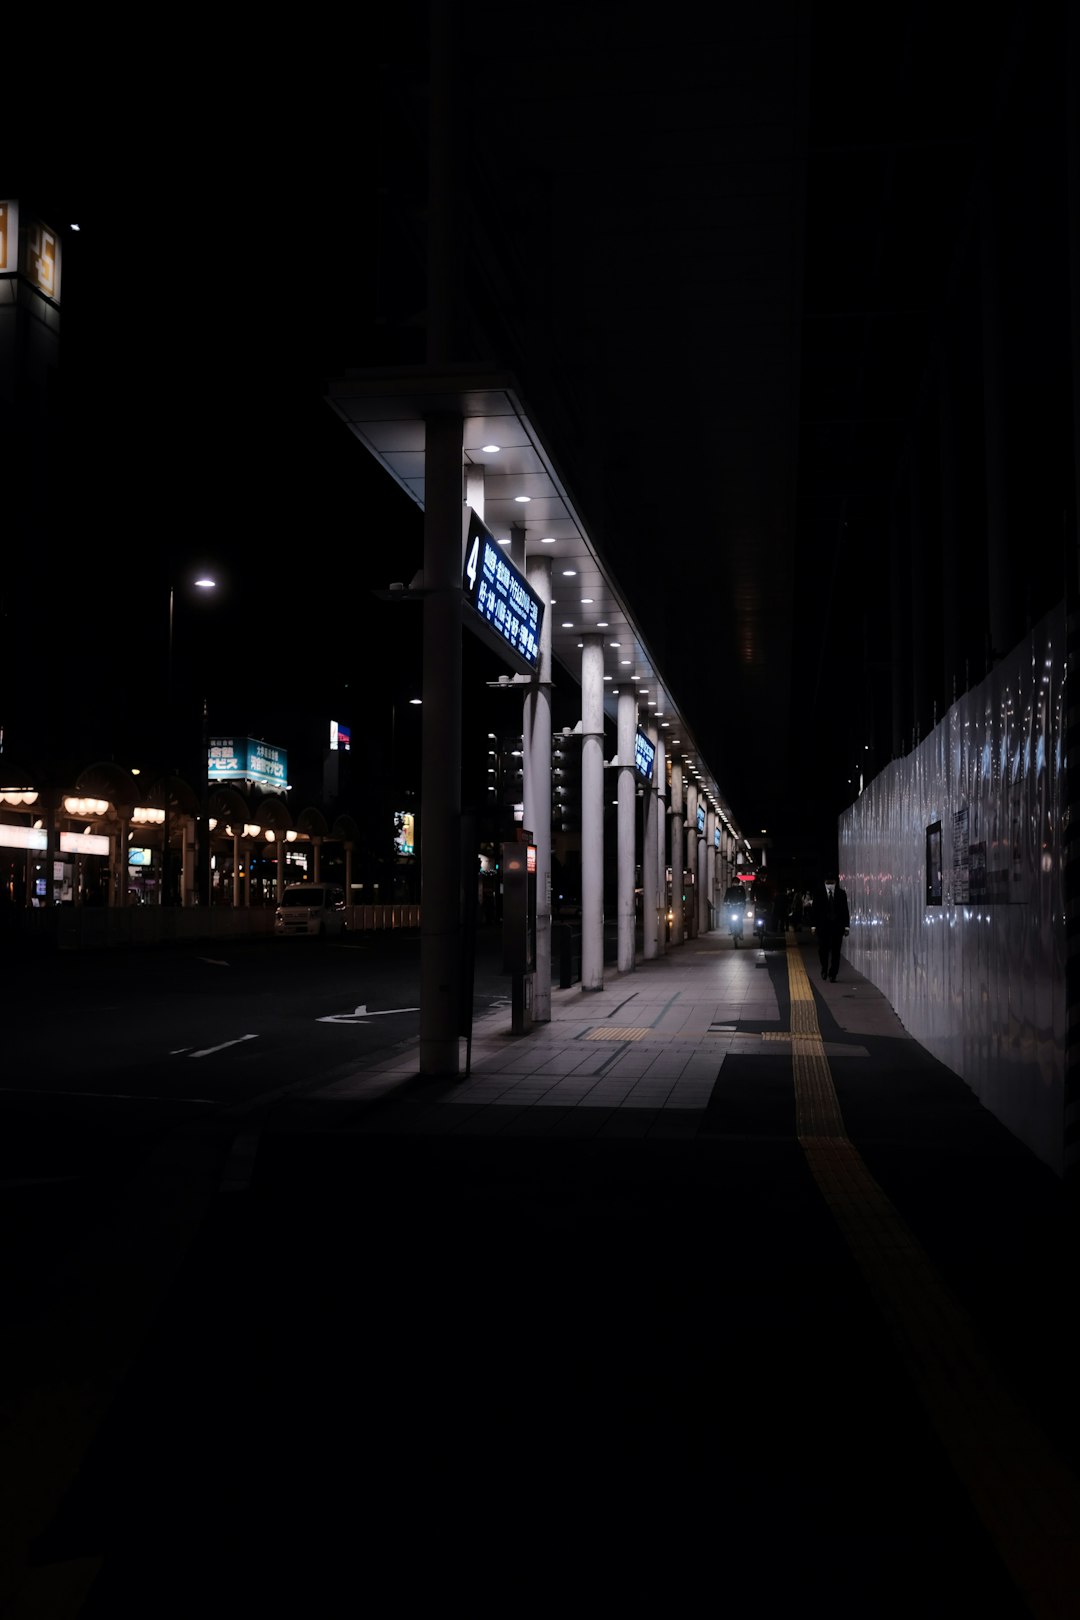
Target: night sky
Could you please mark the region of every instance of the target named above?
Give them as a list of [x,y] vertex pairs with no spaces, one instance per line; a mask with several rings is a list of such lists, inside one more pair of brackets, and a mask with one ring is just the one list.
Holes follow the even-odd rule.
[[[990,3],[977,16],[922,5],[716,7],[634,22],[625,8],[586,3],[485,11],[457,5],[452,71],[462,358],[509,368],[542,424],[579,505],[741,825],[770,830],[791,849],[827,846],[856,759],[872,775],[985,669],[987,653],[985,363],[978,195],[988,150],[997,224],[1001,410],[1015,638],[1060,597],[1062,536],[1073,516],[1062,10]],[[169,148],[165,178],[183,183],[182,222],[160,192],[95,182],[31,200],[65,235],[62,363],[49,385],[56,437],[19,518],[22,539],[5,579],[4,632],[10,756],[110,749],[123,759],[153,748],[162,720],[168,575],[211,566],[223,583],[213,603],[176,596],[174,671],[182,727],[208,690],[212,728],[272,736],[305,712],[384,730],[389,706],[419,687],[420,611],[386,605],[373,593],[421,566],[422,517],[324,404],[325,379],[347,369],[424,361],[430,80],[427,7],[405,3],[374,23],[365,50],[340,60],[326,42],[296,46],[322,72],[325,106],[284,119],[270,89],[244,91],[246,122],[211,96],[212,154]],[[466,636],[466,736],[487,730],[496,664]],[[903,702],[892,702],[893,637],[905,672]],[[902,613],[889,557],[900,525]],[[561,672],[559,702],[572,720],[577,694]]]

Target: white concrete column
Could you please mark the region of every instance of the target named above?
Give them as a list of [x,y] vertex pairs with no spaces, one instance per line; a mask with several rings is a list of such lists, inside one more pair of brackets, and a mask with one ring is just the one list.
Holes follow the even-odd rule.
[[717,825],[717,818],[715,810],[710,809],[707,814],[706,831],[706,875],[705,896],[706,900],[705,923],[706,931],[712,926],[711,920],[716,907],[716,866],[715,833]]
[[286,863],[286,852],[288,848],[287,832],[283,830],[276,834],[276,844],[277,858],[275,884],[275,898],[278,905],[282,902],[285,883]]
[[696,886],[697,902],[697,928],[699,935],[708,932],[707,850],[706,836],[703,834],[698,837],[697,864],[697,882]]
[[549,1023],[551,1015],[551,868],[552,846],[551,823],[552,796],[551,663],[552,629],[550,608],[551,592],[551,560],[546,556],[527,559],[526,578],[545,606],[542,616],[539,667],[524,700],[523,743],[523,796],[525,825],[532,832],[536,848],[536,962],[533,985],[532,1022]]
[[686,815],[687,839],[686,869],[693,882],[689,911],[689,933],[691,938],[696,938],[698,934],[698,903],[699,885],[697,881],[698,861],[698,838],[696,824],[697,820],[698,788],[694,782],[687,787],[687,811]]
[[684,921],[682,905],[682,894],[684,851],[684,788],[681,758],[675,757],[672,761],[670,830],[671,828],[671,906],[673,913],[671,944],[679,945],[684,942]]
[[657,842],[656,828],[657,812],[656,771],[660,755],[657,724],[653,722],[647,725],[646,733],[654,747],[653,779],[643,784],[642,872],[643,906],[643,955],[646,960],[654,959],[658,955],[660,926],[658,877],[656,856]]
[[465,467],[465,502],[483,522],[484,517],[485,481],[485,466],[470,464]]
[[658,954],[663,955],[667,949],[667,928],[666,917],[668,906],[668,898],[666,878],[667,800],[667,777],[666,752],[662,737],[658,735],[656,761],[654,770],[655,806],[656,861],[657,865]]
[[233,861],[232,884],[232,902],[234,909],[239,907],[241,893],[239,869],[240,865],[240,834],[234,827],[233,834]]
[[635,846],[636,777],[634,766],[637,719],[637,699],[635,690],[619,692],[617,722],[618,759],[617,782],[617,964],[620,972],[632,972],[635,964]]
[[585,636],[582,657],[581,830],[582,904],[582,990],[603,989],[604,945],[603,879],[604,859],[603,836],[604,796],[603,667],[603,640],[600,635]]
[[421,910],[420,1071],[423,1076],[456,1077],[459,1071],[459,1039],[461,951],[461,735],[462,654],[461,595],[463,524],[463,424],[460,416],[440,413],[426,418],[424,544]]

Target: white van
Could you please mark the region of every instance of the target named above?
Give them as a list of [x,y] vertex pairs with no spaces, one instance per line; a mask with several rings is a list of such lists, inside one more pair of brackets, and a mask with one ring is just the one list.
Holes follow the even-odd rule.
[[340,935],[347,931],[346,903],[343,886],[334,884],[309,882],[287,885],[283,892],[282,900],[275,911],[275,933],[280,936],[291,935],[315,935],[321,937]]

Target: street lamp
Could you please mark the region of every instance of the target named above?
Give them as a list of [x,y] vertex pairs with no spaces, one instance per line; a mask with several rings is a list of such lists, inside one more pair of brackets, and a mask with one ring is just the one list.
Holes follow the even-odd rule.
[[[173,736],[173,660],[175,583],[170,570],[168,597],[168,616],[166,736],[165,799],[164,807],[161,905],[172,905],[171,862],[171,787]],[[203,573],[192,582],[198,590],[208,591],[216,588],[216,580]],[[202,770],[206,770],[205,749]]]

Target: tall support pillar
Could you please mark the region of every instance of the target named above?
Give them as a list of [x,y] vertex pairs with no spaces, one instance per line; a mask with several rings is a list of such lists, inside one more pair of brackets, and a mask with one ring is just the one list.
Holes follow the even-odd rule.
[[[696,892],[697,930],[699,934],[707,934],[709,927],[709,905],[711,897],[707,878],[708,868],[708,848],[706,835],[699,835],[697,851],[697,873]],[[699,794],[699,804],[703,795]]]
[[235,827],[233,833],[233,860],[232,883],[232,902],[234,910],[240,906],[241,892],[240,866],[241,864],[240,833]]
[[420,1074],[456,1077],[459,1071],[459,1023],[461,935],[461,694],[462,690],[461,601],[463,488],[463,424],[460,415],[439,413],[426,418],[424,544],[421,909]]
[[657,882],[658,935],[658,954],[663,955],[667,949],[667,920],[668,900],[666,878],[667,798],[667,775],[666,754],[663,741],[658,734],[656,760],[654,769],[655,801],[655,839]]
[[652,780],[644,782],[643,791],[642,861],[643,919],[643,955],[646,960],[654,959],[658,955],[660,930],[658,871],[656,855],[657,843],[657,810],[656,769],[659,756],[658,733],[656,723],[650,723],[645,731],[654,749],[654,767]]
[[593,635],[585,638],[582,656],[581,828],[582,901],[582,990],[603,989],[604,927],[603,896],[603,772],[603,637]]
[[618,699],[617,856],[617,963],[619,972],[631,972],[635,964],[635,840],[636,781],[634,764],[637,716],[636,692],[623,690]]
[[533,1023],[549,1023],[551,1015],[551,866],[552,848],[551,825],[552,789],[551,753],[552,743],[551,714],[551,561],[546,556],[527,560],[527,580],[544,605],[541,625],[540,656],[536,675],[524,699],[523,748],[523,797],[525,826],[531,831],[536,849],[536,945],[532,1013]]
[[692,941],[698,939],[698,787],[691,781],[687,788],[687,871],[691,877],[690,896],[687,906],[687,932]]
[[710,810],[707,817],[706,832],[706,896],[708,909],[706,915],[706,927],[711,929],[717,902],[716,892],[717,868],[715,842],[715,835],[717,824],[716,810]]
[[671,907],[673,913],[671,939],[672,945],[682,945],[685,936],[682,898],[684,857],[684,791],[682,761],[676,756],[672,761],[670,826],[671,830]]

